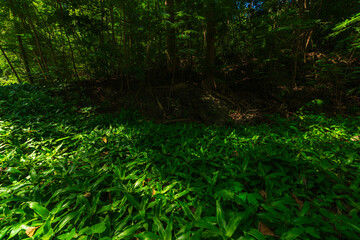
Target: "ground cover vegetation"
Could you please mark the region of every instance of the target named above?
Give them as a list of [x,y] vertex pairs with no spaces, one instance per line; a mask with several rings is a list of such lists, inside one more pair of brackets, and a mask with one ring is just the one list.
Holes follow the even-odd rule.
[[0,4],[0,239],[242,239],[360,239],[360,70],[359,66],[360,32],[360,0],[148,0],[144,1],[134,0],[2,0]]
[[187,123],[168,125],[157,124],[127,112],[112,114],[96,114],[91,106],[80,108],[76,107],[77,101],[64,101],[55,89],[29,85],[17,85],[0,88],[0,140],[1,173],[0,196],[0,239],[25,239],[27,229],[34,230],[33,239],[255,239],[277,238],[288,239],[357,239],[360,233],[359,146],[359,118],[328,117],[320,114],[311,114],[309,105],[290,120],[275,116],[269,117],[271,123],[254,126],[218,127]]

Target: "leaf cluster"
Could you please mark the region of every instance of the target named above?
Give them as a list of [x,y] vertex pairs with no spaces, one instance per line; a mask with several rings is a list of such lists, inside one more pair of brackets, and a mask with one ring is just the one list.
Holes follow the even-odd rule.
[[150,239],[277,239],[357,239],[360,235],[360,210],[359,119],[329,118],[322,115],[303,112],[291,121],[275,116],[270,116],[272,124],[254,126],[240,126],[235,128],[207,127],[195,124],[157,125],[131,113],[125,112],[109,115],[95,113],[92,107],[78,107],[73,100],[63,101],[62,87],[47,88],[34,85],[11,85],[0,89],[0,239]]

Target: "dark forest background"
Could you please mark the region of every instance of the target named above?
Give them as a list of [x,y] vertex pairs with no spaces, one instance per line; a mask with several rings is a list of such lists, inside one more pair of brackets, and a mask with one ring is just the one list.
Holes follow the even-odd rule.
[[[357,100],[359,92],[359,52],[360,42],[359,35],[360,5],[358,0],[290,0],[244,1],[222,0],[205,0],[195,1],[177,0],[118,1],[110,0],[91,1],[52,0],[9,0],[0,2],[1,46],[0,71],[2,83],[12,81],[35,83],[44,83],[84,81],[88,84],[101,81],[105,98],[131,89],[141,91],[162,86],[198,86],[208,90],[214,90],[227,99],[238,90],[238,95],[243,101],[247,99],[240,90],[253,91],[261,98],[270,95],[277,101],[282,97],[286,97],[287,101],[295,98],[302,102],[313,100],[319,96],[330,100],[329,105],[342,109],[346,102]],[[298,96],[307,94],[313,97],[305,100]],[[305,89],[309,91],[303,94],[293,93]],[[250,84],[253,88],[245,88]]]

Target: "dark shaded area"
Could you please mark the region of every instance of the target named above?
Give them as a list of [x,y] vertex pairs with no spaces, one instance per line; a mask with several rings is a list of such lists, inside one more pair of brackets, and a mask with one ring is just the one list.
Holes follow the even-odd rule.
[[335,87],[331,84],[303,85],[290,90],[286,85],[279,85],[260,79],[244,79],[229,86],[223,85],[216,91],[202,89],[198,84],[180,83],[172,87],[168,86],[158,86],[137,90],[123,90],[112,81],[107,80],[91,81],[84,81],[80,83],[74,83],[71,92],[79,90],[89,101],[88,103],[98,107],[98,111],[102,113],[108,113],[126,110],[137,111],[145,117],[160,123],[183,122],[194,122],[220,125],[250,123],[261,123],[267,121],[266,115],[275,113],[290,119],[294,114],[306,105],[314,101],[322,101],[321,105],[312,109],[318,113],[324,113],[329,116],[340,114],[347,116],[360,116],[360,100],[356,95],[347,95],[342,97],[341,106],[336,101]]

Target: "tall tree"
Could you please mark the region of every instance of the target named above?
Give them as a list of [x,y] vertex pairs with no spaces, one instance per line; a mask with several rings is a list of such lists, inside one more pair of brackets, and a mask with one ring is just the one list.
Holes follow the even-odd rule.
[[216,37],[216,19],[215,12],[216,4],[215,0],[208,0],[206,6],[206,47],[205,70],[205,78],[202,82],[202,87],[206,89],[210,88],[214,88],[216,87],[215,82],[215,77],[216,67],[215,63],[216,51],[215,47]]
[[174,26],[175,21],[174,0],[165,0],[166,11],[169,16],[168,21],[166,33],[167,53],[167,58],[168,64],[167,62],[169,73],[170,71],[172,75],[171,80],[171,84],[174,85],[174,82],[175,74],[177,66],[176,41],[176,34]]
[[21,53],[21,57],[23,61],[26,71],[28,78],[30,83],[34,83],[32,74],[31,73],[30,66],[29,66],[27,54],[25,49],[23,43],[21,35],[17,35],[17,38],[19,46]]

